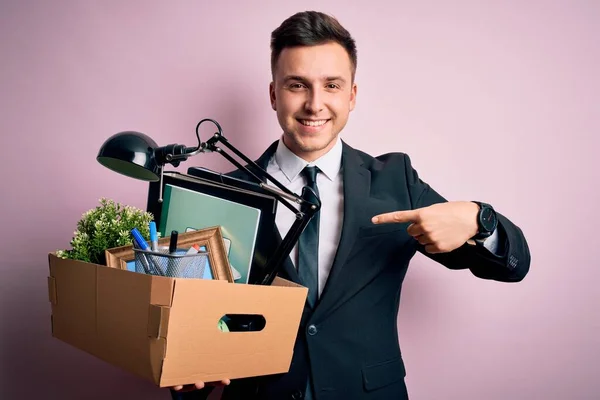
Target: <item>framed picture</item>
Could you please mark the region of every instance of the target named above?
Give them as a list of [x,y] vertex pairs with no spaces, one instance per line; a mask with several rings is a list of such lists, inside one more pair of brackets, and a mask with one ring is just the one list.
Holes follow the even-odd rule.
[[[224,280],[233,283],[234,279],[228,260],[225,244],[220,227],[216,226],[178,234],[177,249],[185,252],[196,243],[202,251],[208,252],[208,267],[202,279],[209,279]],[[107,266],[113,268],[135,271],[135,254],[132,245],[119,247],[105,250]],[[170,236],[165,236],[158,240],[159,247],[169,247]]]

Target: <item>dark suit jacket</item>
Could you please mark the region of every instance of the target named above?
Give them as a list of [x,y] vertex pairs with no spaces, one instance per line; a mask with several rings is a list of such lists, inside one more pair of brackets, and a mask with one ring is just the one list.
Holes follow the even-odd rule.
[[[405,153],[393,153],[372,157],[343,143],[344,214],[342,235],[329,278],[318,304],[312,309],[306,304],[299,330],[290,370],[287,374],[236,380],[225,389],[223,399],[244,399],[277,400],[303,398],[308,373],[312,376],[316,400],[400,400],[408,398],[404,381],[405,369],[397,336],[397,316],[402,285],[410,260],[417,251],[451,269],[469,269],[476,277],[504,282],[519,282],[528,274],[530,262],[528,246],[521,229],[499,213],[500,248],[504,251],[503,256],[497,256],[482,248],[466,244],[450,253],[432,255],[425,252],[420,244],[406,233],[407,224],[373,225],[370,220],[374,215],[386,212],[419,208],[447,201],[420,178]],[[280,276],[302,284],[289,258]],[[256,162],[265,168],[277,145],[276,141]],[[180,399],[205,398],[207,390],[183,396],[175,397]],[[242,171],[234,171],[235,176],[250,179]]]

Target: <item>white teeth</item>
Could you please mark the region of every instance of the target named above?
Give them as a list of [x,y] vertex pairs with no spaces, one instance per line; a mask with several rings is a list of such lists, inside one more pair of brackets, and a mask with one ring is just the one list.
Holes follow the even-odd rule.
[[328,120],[320,120],[316,121],[310,120],[300,120],[301,123],[306,126],[314,126],[312,127],[320,126],[324,125],[327,121]]

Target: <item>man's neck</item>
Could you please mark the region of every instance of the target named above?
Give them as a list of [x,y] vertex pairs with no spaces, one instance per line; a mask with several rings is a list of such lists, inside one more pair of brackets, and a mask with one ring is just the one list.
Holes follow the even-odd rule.
[[339,135],[334,138],[326,147],[322,149],[317,151],[307,152],[303,152],[299,151],[288,144],[287,140],[289,140],[283,133],[282,138],[283,143],[286,147],[288,149],[298,157],[302,159],[308,163],[312,163],[322,157],[328,153],[334,148],[336,144],[339,139]]

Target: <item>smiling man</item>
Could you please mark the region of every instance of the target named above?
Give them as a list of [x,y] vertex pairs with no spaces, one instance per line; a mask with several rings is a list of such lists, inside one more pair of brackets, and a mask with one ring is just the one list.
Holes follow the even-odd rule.
[[[528,246],[521,229],[487,203],[476,201],[447,201],[419,177],[406,153],[394,152],[374,157],[347,145],[340,136],[356,103],[357,87],[355,80],[357,60],[355,41],[336,19],[318,12],[302,12],[289,17],[273,32],[271,44],[273,81],[269,87],[271,103],[283,132],[256,162],[297,194],[307,185],[319,195],[323,206],[307,227],[283,268],[280,276],[306,286],[309,290],[289,373],[224,382],[224,399],[406,400],[409,396],[404,379],[406,372],[398,341],[397,318],[402,285],[409,263],[417,251],[451,269],[468,270],[477,277],[500,282],[520,282],[529,271],[530,257]],[[171,391],[176,399],[205,399],[215,383],[202,390],[204,382]],[[294,214],[282,207],[275,218],[280,236],[285,235],[293,222]],[[248,179],[240,170],[231,175]]]

